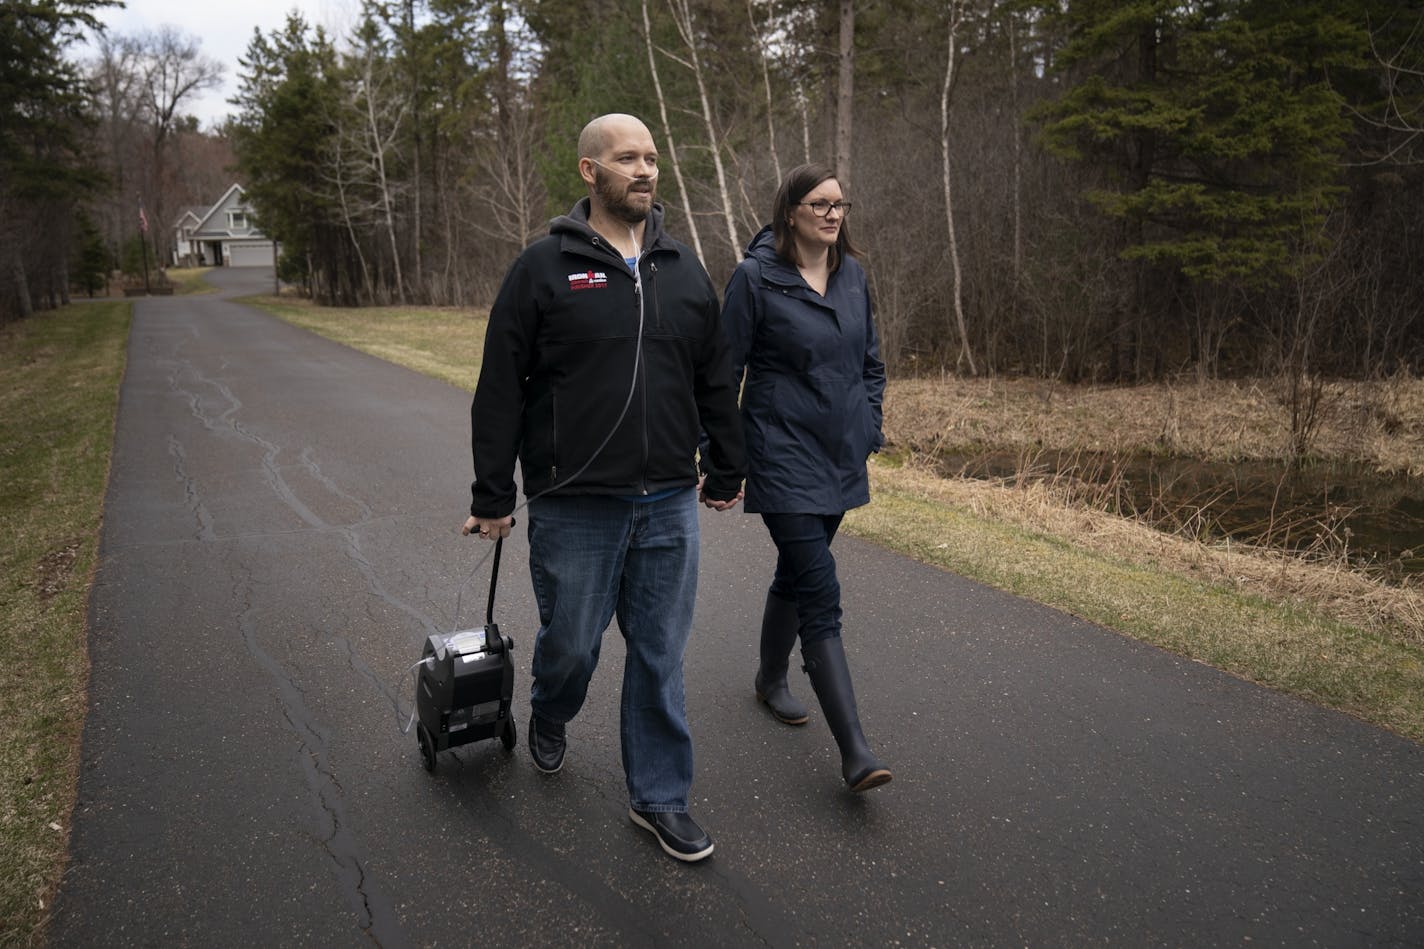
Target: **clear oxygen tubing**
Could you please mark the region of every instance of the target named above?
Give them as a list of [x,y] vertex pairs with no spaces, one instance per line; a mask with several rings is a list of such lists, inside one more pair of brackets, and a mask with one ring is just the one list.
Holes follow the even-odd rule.
[[[598,457],[621,425],[634,398],[642,356],[645,320],[645,308],[640,267],[642,248],[631,225],[628,230],[635,250],[635,263],[632,269],[638,306],[638,326],[634,361],[628,393],[619,415],[599,445],[581,467],[571,475],[518,505],[511,512],[511,516],[522,510],[532,502],[572,482],[582,475]],[[493,547],[478,559],[458,589],[454,619],[454,631],[458,631],[463,593],[471,580],[493,553]],[[414,688],[419,689],[418,669],[432,658],[424,656],[408,667],[407,673],[412,675]],[[414,704],[405,725],[399,729],[404,736],[413,726],[417,711]],[[397,700],[393,698],[399,720],[401,713]],[[631,177],[616,169],[608,169],[618,174]]]

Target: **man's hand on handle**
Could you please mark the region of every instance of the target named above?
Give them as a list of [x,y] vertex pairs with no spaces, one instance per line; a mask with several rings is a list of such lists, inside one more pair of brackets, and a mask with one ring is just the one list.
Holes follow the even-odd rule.
[[509,536],[515,523],[514,516],[510,515],[502,518],[482,518],[471,516],[462,527],[462,535],[477,534],[484,539],[495,540]]

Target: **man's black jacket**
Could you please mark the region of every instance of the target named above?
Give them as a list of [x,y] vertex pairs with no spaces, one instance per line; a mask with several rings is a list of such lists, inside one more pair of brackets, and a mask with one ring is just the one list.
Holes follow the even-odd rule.
[[715,501],[734,498],[746,473],[746,454],[726,341],[719,325],[719,304],[709,277],[691,250],[662,231],[662,207],[655,205],[645,224],[645,245],[638,262],[642,290],[619,253],[587,225],[588,198],[551,223],[550,234],[528,247],[510,267],[491,311],[479,379],[472,404],[473,483],[471,513],[484,518],[504,517],[517,506],[513,473],[517,454],[527,498],[543,493],[635,496],[696,484],[698,435],[704,429],[710,440],[705,493]]

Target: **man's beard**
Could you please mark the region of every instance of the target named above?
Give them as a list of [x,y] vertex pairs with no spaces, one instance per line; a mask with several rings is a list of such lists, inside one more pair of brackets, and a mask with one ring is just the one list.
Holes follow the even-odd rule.
[[651,197],[655,194],[655,183],[649,179],[637,179],[629,182],[625,190],[620,191],[614,175],[605,173],[601,167],[596,167],[594,187],[595,193],[605,210],[618,219],[630,225],[642,223],[648,215],[648,209],[634,205],[628,201],[628,196],[635,185],[646,182],[648,186],[647,194]]

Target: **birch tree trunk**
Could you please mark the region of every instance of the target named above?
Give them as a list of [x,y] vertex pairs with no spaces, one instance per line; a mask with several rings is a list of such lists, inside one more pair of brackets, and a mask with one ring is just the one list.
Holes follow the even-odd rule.
[[836,120],[835,167],[839,184],[848,191],[851,187],[852,175],[851,149],[852,143],[854,81],[854,37],[855,15],[853,0],[840,0],[839,27],[839,53]]
[[798,89],[796,95],[801,124],[803,153],[803,163],[809,164],[811,160],[809,100],[802,89]]
[[708,136],[708,144],[713,160],[723,212],[728,232],[730,252],[734,260],[740,256],[741,244],[738,237],[732,201],[727,186],[720,138],[717,133],[698,51],[698,47],[689,0],[668,0],[679,33],[690,55],[687,60],[677,59],[692,71],[698,89],[701,109]]
[[[387,175],[385,156],[390,144],[382,135],[376,108],[377,93],[373,65],[373,57],[368,51],[364,65],[364,93],[368,140],[371,161],[376,175],[384,221],[390,245],[398,300],[401,305],[407,304],[406,292],[395,225],[391,187]],[[394,140],[400,124],[400,114],[392,122],[390,140]]]
[[690,197],[684,181],[673,134],[668,118],[666,102],[661,85],[651,33],[651,26],[647,0],[641,2],[644,34],[650,69],[665,137],[668,143],[669,159],[683,204],[683,208],[687,221],[693,248],[699,259],[705,260],[704,254],[696,221],[692,210]]
[[375,303],[375,291],[368,264],[355,225],[355,217],[348,192],[347,161],[345,137],[342,133],[334,137],[335,152],[331,157],[331,173],[330,180],[335,189],[343,223],[355,254],[361,271],[364,299],[372,303]]
[[[1022,137],[1019,127],[1015,122],[1013,133],[1012,151],[1013,157],[1011,202],[1013,221],[1013,307],[1016,315],[1019,306],[1023,265],[1022,192]],[[1020,79],[1018,61],[1017,17],[1011,11],[1009,36],[1010,44],[1011,93],[1012,115],[1020,116]]]
[[[1018,326],[1023,294],[1022,163],[1023,153],[1021,131],[1016,121],[1013,128],[1011,198],[1012,226],[1012,268],[1011,309],[1014,325]],[[1011,114],[1016,117],[1021,115],[1020,92],[1018,25],[1017,14],[1011,10],[1009,14],[1009,59],[1011,91]],[[1041,373],[1048,373],[1048,326],[1046,318],[1043,322],[1041,338]]]
[[33,304],[29,288],[28,278],[24,266],[17,252],[11,262],[12,276],[16,299],[16,311],[18,319],[26,319],[33,315]]
[[779,183],[782,177],[782,172],[776,147],[776,138],[774,116],[774,103],[769,73],[766,37],[756,23],[753,6],[753,0],[747,0],[747,8],[748,20],[755,38],[762,75],[766,100],[768,135],[768,146],[773,163],[775,179]]
[[953,281],[952,294],[954,314],[961,345],[956,365],[957,369],[967,362],[971,375],[977,375],[977,369],[969,343],[963,307],[961,263],[958,251],[954,214],[951,174],[949,111],[955,71],[957,34],[963,18],[962,2],[956,0],[950,4],[946,46],[947,62],[941,97],[940,112],[942,171],[942,184],[945,204],[948,252],[951,260]]
[[[413,186],[411,209],[413,217],[412,226],[412,242],[417,289],[423,292],[425,277],[425,268],[422,251],[424,210],[423,193],[423,161],[422,136],[424,132],[424,116],[421,106],[421,79],[419,61],[411,50],[407,50],[410,73],[409,101],[413,112],[411,181]],[[405,0],[402,11],[405,30],[405,42],[414,46],[416,33],[414,16],[415,0]]]

